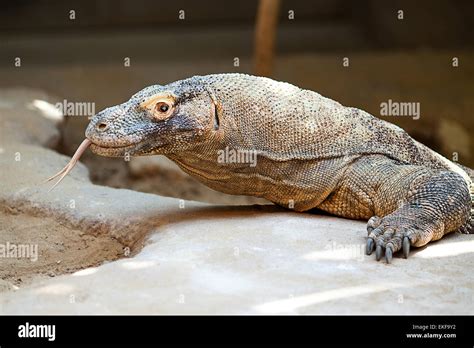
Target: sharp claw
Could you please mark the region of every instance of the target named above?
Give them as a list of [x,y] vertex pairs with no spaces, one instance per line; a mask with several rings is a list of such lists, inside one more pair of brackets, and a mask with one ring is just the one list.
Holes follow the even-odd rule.
[[387,247],[385,251],[385,255],[386,261],[389,265],[390,264],[392,259],[393,253],[393,252],[391,247]]
[[366,249],[366,253],[367,255],[371,255],[373,251],[374,247],[374,240],[372,238],[368,238],[367,241]]
[[405,236],[403,240],[403,254],[404,258],[408,258],[410,250],[410,242],[409,238]]
[[377,245],[376,248],[376,260],[379,261],[381,259],[382,255],[382,247],[381,245]]

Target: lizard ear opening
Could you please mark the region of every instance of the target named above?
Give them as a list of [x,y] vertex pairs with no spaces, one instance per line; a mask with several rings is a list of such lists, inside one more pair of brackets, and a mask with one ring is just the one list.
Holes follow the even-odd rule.
[[207,88],[207,91],[211,99],[212,103],[211,111],[212,113],[214,130],[218,130],[220,126],[220,113],[221,109],[220,105],[217,100],[217,99],[214,94],[211,90]]
[[220,121],[219,118],[217,105],[215,103],[211,103],[213,104],[214,114],[214,119],[213,117],[214,122],[214,130],[218,130],[220,125]]

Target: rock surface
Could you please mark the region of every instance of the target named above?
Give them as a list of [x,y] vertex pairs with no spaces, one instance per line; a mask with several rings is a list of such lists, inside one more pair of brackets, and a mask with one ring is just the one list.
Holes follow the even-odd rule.
[[472,262],[473,243],[469,236],[452,236],[428,248],[418,251],[409,260],[395,258],[392,265],[374,262],[374,258],[363,255],[364,223],[323,216],[308,216],[267,208],[262,211],[251,208],[203,208],[183,211],[180,219],[159,226],[144,249],[135,256],[38,283],[14,292],[5,293],[0,301],[3,313],[114,314],[233,313],[380,314],[469,314],[473,312],[472,289],[472,272],[466,270]]
[[[89,180],[86,168],[80,163],[55,191],[48,192],[50,185],[40,182],[64,166],[68,158],[46,148],[57,133],[56,122],[43,118],[37,110],[31,114],[19,108],[15,110],[14,124],[5,121],[12,113],[1,109],[2,116],[0,209],[6,222],[0,230],[0,244],[14,241],[27,243],[35,234],[40,248],[50,248],[54,251],[39,253],[40,261],[46,269],[58,270],[57,264],[71,263],[70,270],[65,266],[47,277],[34,277],[23,285],[6,276],[0,284],[0,314],[64,314],[87,313],[91,314],[256,313],[359,314],[469,314],[474,311],[472,266],[474,251],[473,236],[454,234],[425,248],[417,249],[408,260],[396,256],[391,265],[375,261],[373,256],[364,256],[365,223],[323,215],[294,213],[274,206],[215,206],[126,190],[93,185]],[[3,260],[13,269],[39,270],[30,260]],[[37,121],[52,135],[40,138],[23,125]],[[32,218],[47,221],[42,225],[28,225]],[[52,228],[56,222],[66,229]],[[29,232],[21,235],[20,228]],[[62,252],[63,260],[56,260]]]
[[32,89],[11,88],[13,89],[0,89],[0,116],[1,144],[14,143],[18,143],[40,145],[48,147],[52,147],[56,146],[59,140],[59,132],[57,128],[63,120],[63,115],[53,106],[57,102],[57,98],[52,97],[41,91]]

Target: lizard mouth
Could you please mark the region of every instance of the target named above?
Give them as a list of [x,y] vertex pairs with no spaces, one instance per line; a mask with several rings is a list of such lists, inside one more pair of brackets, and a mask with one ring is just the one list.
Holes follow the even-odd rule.
[[98,155],[109,157],[123,157],[127,155],[133,155],[137,152],[140,142],[124,146],[102,146],[91,142],[90,147],[92,152]]
[[109,147],[104,147],[93,143],[90,139],[86,138],[80,145],[71,159],[67,165],[60,171],[46,180],[46,182],[54,179],[59,177],[55,184],[51,187],[50,191],[60,183],[64,178],[74,167],[84,152],[89,148],[96,154],[109,157],[122,157],[127,155],[131,156],[137,154],[145,154],[151,152],[150,149],[146,150],[147,142],[139,142],[124,146],[115,147],[107,146]]
[[155,154],[159,151],[160,146],[156,143],[149,140],[143,140],[141,141],[134,142],[124,146],[113,146],[108,145],[106,146],[100,145],[91,141],[90,148],[93,153],[101,156],[110,157],[114,157],[137,156]]

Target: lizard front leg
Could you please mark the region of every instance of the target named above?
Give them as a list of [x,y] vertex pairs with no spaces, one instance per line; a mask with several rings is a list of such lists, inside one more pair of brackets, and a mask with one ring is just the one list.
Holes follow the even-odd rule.
[[[467,182],[458,174],[449,170],[433,169],[421,166],[405,165],[383,156],[372,155],[360,158],[349,167],[337,188],[319,207],[334,214],[354,218],[370,218],[368,224],[367,254],[371,254],[375,248],[377,261],[385,254],[386,261],[391,262],[393,253],[402,249],[405,257],[409,254],[410,246],[419,247],[441,238],[448,233],[469,226],[472,222],[470,214],[471,208],[471,199]],[[347,216],[349,211],[360,212],[362,216]]]

